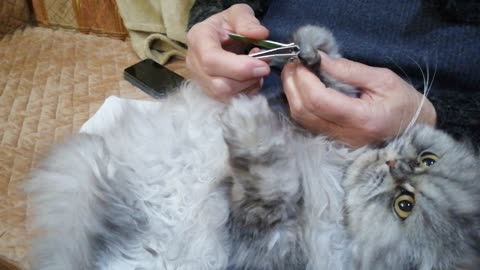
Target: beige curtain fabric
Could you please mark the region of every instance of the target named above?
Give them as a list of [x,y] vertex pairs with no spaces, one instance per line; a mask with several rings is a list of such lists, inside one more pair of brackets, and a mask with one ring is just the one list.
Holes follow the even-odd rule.
[[131,38],[132,46],[138,55],[142,58],[150,58],[161,64],[164,64],[173,57],[183,58],[186,53],[185,43],[186,41],[185,37],[189,11],[195,0],[117,0],[117,4],[122,18]]

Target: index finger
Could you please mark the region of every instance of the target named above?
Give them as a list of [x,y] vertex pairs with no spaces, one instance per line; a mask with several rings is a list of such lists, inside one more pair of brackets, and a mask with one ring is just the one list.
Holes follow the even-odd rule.
[[348,84],[368,90],[371,90],[373,84],[374,86],[380,76],[380,72],[382,72],[382,68],[374,67],[370,66],[344,58],[339,58],[333,59],[323,52],[319,51],[321,58],[321,70],[330,76],[341,82]]
[[299,64],[294,70],[293,75],[294,82],[297,86],[299,94],[306,109],[321,118],[327,121],[336,123],[340,125],[349,125],[353,123],[357,124],[365,121],[365,114],[364,105],[361,99],[350,97],[331,88],[325,87],[318,77],[304,66]]
[[202,27],[197,29],[188,36],[189,49],[193,51],[192,55],[197,63],[203,67],[205,73],[211,76],[224,77],[240,81],[266,76],[270,71],[269,65],[263,61],[251,57],[246,55],[240,55],[224,50],[221,43],[224,33],[209,25],[205,25]]

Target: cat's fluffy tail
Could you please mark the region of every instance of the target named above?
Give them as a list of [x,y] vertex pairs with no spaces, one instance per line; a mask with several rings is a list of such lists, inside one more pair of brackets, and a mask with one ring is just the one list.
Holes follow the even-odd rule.
[[90,248],[95,234],[102,226],[95,217],[95,206],[95,182],[101,178],[104,173],[97,164],[108,159],[103,141],[100,137],[87,135],[80,135],[57,147],[33,174],[26,186],[26,191],[28,195],[28,223],[29,229],[34,236],[31,253],[31,263],[34,269],[64,270],[69,269],[81,270],[86,269],[92,269],[93,255]]

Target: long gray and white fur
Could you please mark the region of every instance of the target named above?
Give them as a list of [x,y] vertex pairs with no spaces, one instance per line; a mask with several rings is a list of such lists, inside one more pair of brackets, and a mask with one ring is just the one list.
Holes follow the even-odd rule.
[[[469,148],[456,142],[441,132],[425,126],[416,126],[381,148],[367,147],[354,151],[350,151],[322,136],[311,135],[270,110],[264,96],[239,97],[224,105],[209,98],[192,82],[182,86],[177,93],[157,103],[156,108],[147,112],[131,108],[112,130],[103,135],[81,134],[54,148],[48,157],[33,174],[26,188],[29,199],[29,227],[36,237],[32,244],[31,261],[32,269],[71,270],[98,269],[104,270],[175,269],[443,269],[475,269],[479,255],[480,210],[479,159]],[[405,186],[414,187],[416,204],[409,219],[398,219],[391,207],[396,195]],[[333,37],[327,29],[309,26],[295,34],[305,31],[319,33],[316,39],[297,37],[295,41],[305,48],[307,42],[313,48],[322,49],[322,44],[332,44],[331,52],[338,53]],[[419,171],[412,162],[425,150],[434,152],[441,158],[430,168]],[[348,95],[356,96],[356,89],[333,80],[332,84]],[[301,56],[307,65],[311,56]]]

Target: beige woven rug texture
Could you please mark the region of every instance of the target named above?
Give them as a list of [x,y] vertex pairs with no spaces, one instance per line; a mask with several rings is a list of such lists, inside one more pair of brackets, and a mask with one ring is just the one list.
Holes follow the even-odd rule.
[[149,99],[146,95],[123,79],[123,69],[139,60],[130,48],[128,43],[117,40],[71,32],[41,28],[26,28],[4,37],[0,42],[0,255],[17,261],[26,266],[25,258],[29,242],[25,227],[26,204],[22,186],[31,169],[54,143],[60,142],[67,136],[79,130],[80,126],[97,111],[107,97],[112,95],[137,99]]

